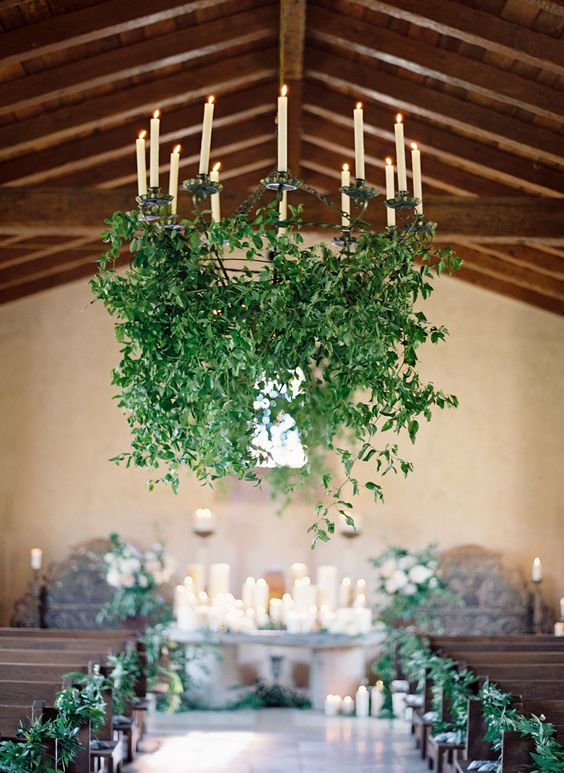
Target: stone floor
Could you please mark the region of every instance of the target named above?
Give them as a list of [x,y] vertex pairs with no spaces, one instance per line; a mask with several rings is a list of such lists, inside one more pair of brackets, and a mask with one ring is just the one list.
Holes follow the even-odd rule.
[[326,718],[315,712],[284,709],[268,709],[263,711],[199,712],[168,716],[159,715],[153,720],[147,743],[156,747],[153,752],[140,755],[135,764],[127,768],[128,773],[421,773],[427,769],[414,749],[413,739],[406,722],[349,718]]

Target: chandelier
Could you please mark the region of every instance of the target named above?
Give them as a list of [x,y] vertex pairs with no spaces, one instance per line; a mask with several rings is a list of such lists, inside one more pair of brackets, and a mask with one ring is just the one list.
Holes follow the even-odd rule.
[[[113,318],[122,358],[112,374],[119,405],[126,414],[132,437],[131,450],[117,455],[114,461],[159,471],[157,479],[178,489],[181,468],[188,467],[200,481],[210,484],[228,476],[262,484],[259,468],[268,468],[268,482],[286,496],[308,481],[321,496],[314,508],[313,541],[328,539],[339,516],[354,527],[352,497],[364,488],[378,501],[384,499],[380,477],[389,473],[408,474],[413,466],[401,453],[397,436],[404,432],[414,443],[421,419],[430,420],[433,408],[457,407],[457,398],[422,380],[417,368],[419,345],[444,341],[448,330],[429,321],[419,306],[432,293],[434,276],[455,270],[461,264],[450,248],[430,251],[435,227],[423,215],[420,149],[411,148],[413,191],[408,190],[402,115],[395,121],[396,165],[388,158],[385,165],[387,226],[382,234],[372,230],[364,218],[367,206],[379,193],[366,182],[362,103],[354,106],[355,177],[346,163],[341,171],[340,207],[288,169],[288,93],[284,86],[277,101],[277,165],[230,217],[221,217],[220,164],[209,167],[215,99],[205,101],[198,174],[181,184],[194,200],[191,217],[178,215],[180,145],[171,152],[168,194],[159,185],[159,110],[150,121],[149,175],[147,180],[145,131],[137,138],[138,210],[114,213],[102,238],[110,245],[90,286]],[[303,202],[293,207],[287,196],[296,191],[312,196],[339,215],[340,226],[305,222]],[[337,230],[332,240],[305,244],[303,228]],[[129,268],[122,272],[115,267],[125,246],[133,254]],[[356,475],[360,462],[370,475]],[[341,475],[328,459],[338,458]]]

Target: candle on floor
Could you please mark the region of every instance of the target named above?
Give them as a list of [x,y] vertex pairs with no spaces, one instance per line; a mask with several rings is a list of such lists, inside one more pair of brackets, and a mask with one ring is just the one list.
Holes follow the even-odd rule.
[[369,716],[369,693],[367,687],[364,685],[360,685],[356,693],[355,700],[355,708],[356,716],[359,717],[364,718]]
[[214,108],[214,96],[209,96],[207,101],[204,105],[204,113],[202,130],[201,147],[199,169],[199,174],[207,175],[208,173],[212,131]]
[[382,681],[378,681],[375,686],[372,687],[371,692],[371,707],[370,712],[372,717],[377,717],[382,709],[384,701],[384,684]]
[[331,694],[326,696],[325,705],[325,716],[336,716],[339,712],[341,703],[341,699],[339,695]]
[[351,716],[354,712],[354,702],[352,696],[345,696],[342,701],[342,705],[341,710],[343,715],[347,716]]
[[41,569],[42,561],[42,550],[39,548],[32,548],[30,554],[31,564],[31,568],[35,570]]
[[413,196],[420,201],[416,206],[416,210],[417,214],[423,214],[422,184],[421,169],[421,153],[416,143],[411,143],[412,168],[413,180]]
[[[394,167],[391,158],[386,158],[385,163],[386,197],[386,199],[394,199],[395,195],[394,174]],[[390,207],[387,207],[387,227],[394,227],[396,224],[396,214],[394,209]]]
[[[350,196],[342,192],[341,195],[341,208],[342,212],[341,217],[341,225],[345,227],[350,226]],[[349,165],[345,163],[342,168],[341,175],[341,187],[350,187],[350,176]]]
[[143,195],[147,193],[146,155],[146,139],[147,132],[143,129],[139,134],[136,144],[137,172],[138,182],[138,195]]
[[178,188],[179,164],[181,145],[176,145],[171,153],[170,158],[169,189],[169,195],[173,197],[171,203],[171,210],[172,214],[177,214]]
[[542,579],[542,569],[541,560],[539,557],[535,557],[533,561],[531,578],[533,582],[540,582]]
[[265,610],[268,606],[269,596],[269,590],[267,582],[264,578],[260,578],[255,582],[254,597],[254,605],[255,609],[264,608]]
[[160,111],[156,109],[150,122],[150,186],[156,188],[159,186],[159,145],[160,123]]
[[255,581],[255,577],[250,576],[246,578],[243,584],[242,591],[242,597],[243,605],[247,608],[254,608]]
[[363,107],[362,102],[358,102],[353,112],[354,126],[355,160],[355,173],[357,180],[365,180],[364,138],[363,121]]
[[229,563],[215,563],[210,565],[209,582],[209,595],[212,600],[220,595],[229,593],[230,567]]
[[406,162],[405,155],[404,134],[403,119],[402,114],[398,113],[396,117],[396,121],[394,128],[396,150],[396,154],[398,181],[398,188],[400,192],[407,192],[407,185]]
[[[221,219],[220,202],[220,192],[211,195],[211,216],[214,221],[218,223]],[[218,161],[213,167],[209,177],[212,182],[219,182],[219,170],[221,165]]]
[[278,171],[286,172],[288,168],[287,155],[287,139],[288,107],[287,86],[283,84],[278,101],[277,129],[278,145]]

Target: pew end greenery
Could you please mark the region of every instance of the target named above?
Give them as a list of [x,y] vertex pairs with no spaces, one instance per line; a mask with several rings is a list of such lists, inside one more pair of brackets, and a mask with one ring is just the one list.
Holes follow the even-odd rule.
[[[287,496],[313,476],[323,484],[323,499],[318,502],[311,530],[313,543],[329,538],[339,513],[352,521],[350,499],[364,487],[379,501],[384,497],[379,477],[394,471],[407,475],[412,465],[400,455],[396,435],[405,430],[414,443],[422,419],[430,420],[433,408],[456,407],[457,399],[423,380],[417,370],[419,347],[428,340],[435,344],[446,338],[446,327],[431,323],[419,307],[433,292],[433,279],[444,272],[452,273],[461,263],[450,249],[433,250],[416,229],[374,234],[364,222],[354,221],[355,244],[336,251],[325,242],[304,245],[302,207],[292,208],[284,235],[277,235],[278,212],[275,201],[251,215],[239,214],[208,225],[207,214],[196,211],[192,219],[180,220],[178,229],[143,221],[137,211],[114,213],[102,238],[109,244],[90,287],[113,318],[122,358],[112,374],[119,404],[126,414],[132,434],[131,450],[119,454],[113,461],[150,469],[152,487],[158,480],[178,489],[181,469],[187,467],[205,484],[230,476],[261,485],[257,465],[270,463],[270,453],[256,443],[257,427],[264,417],[264,405],[257,406],[257,396],[268,392],[268,423],[273,424],[289,413],[298,429],[305,456],[303,467],[271,469],[266,475],[275,490]],[[129,245],[131,263],[125,271],[116,269],[120,253]],[[342,465],[342,474],[328,468],[327,451],[334,452]],[[357,474],[358,463],[363,463],[365,474]]]

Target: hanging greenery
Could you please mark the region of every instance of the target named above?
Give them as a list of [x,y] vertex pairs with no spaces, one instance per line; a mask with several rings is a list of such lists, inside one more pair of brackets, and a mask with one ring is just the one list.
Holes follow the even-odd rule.
[[[283,236],[276,233],[277,210],[275,201],[252,217],[239,215],[208,225],[200,212],[175,230],[141,221],[138,212],[114,213],[102,238],[110,245],[91,284],[94,293],[115,319],[116,336],[121,345],[121,361],[112,374],[119,405],[127,415],[132,435],[132,449],[116,456],[114,461],[165,472],[155,478],[178,488],[180,469],[187,467],[206,483],[229,476],[258,483],[257,464],[269,462],[269,451],[256,442],[259,425],[274,433],[282,417],[291,416],[308,459],[300,469],[275,468],[267,474],[274,487],[288,495],[315,472],[327,494],[317,507],[312,540],[326,540],[333,530],[336,510],[351,520],[351,498],[363,485],[380,501],[383,496],[378,474],[411,471],[411,463],[400,457],[395,436],[404,429],[415,442],[421,418],[430,420],[432,409],[457,406],[456,398],[423,381],[417,371],[418,349],[425,341],[442,342],[448,330],[429,321],[419,306],[433,292],[432,278],[461,264],[450,249],[434,251],[419,242],[417,232],[378,234],[359,226],[355,248],[336,251],[325,243],[305,246],[301,232],[301,207],[293,208]],[[342,477],[328,470],[325,452],[334,450],[343,465]],[[116,262],[127,244],[133,256],[127,271],[116,271]],[[367,482],[359,482],[355,465],[363,461],[369,473]],[[225,260],[236,259],[237,270],[226,269]]]

